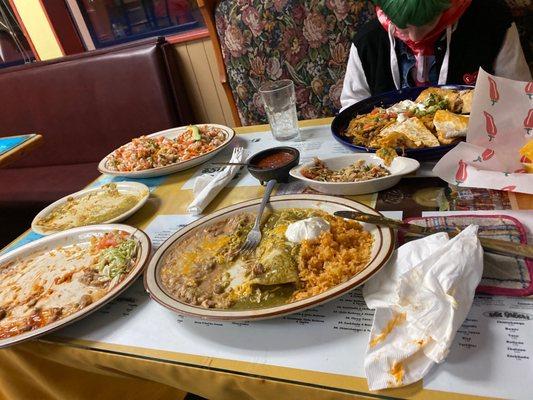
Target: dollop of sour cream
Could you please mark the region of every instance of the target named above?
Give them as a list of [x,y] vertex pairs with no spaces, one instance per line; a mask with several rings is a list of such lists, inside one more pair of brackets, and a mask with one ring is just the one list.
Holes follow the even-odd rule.
[[408,117],[403,113],[399,113],[397,116],[397,122],[400,123],[401,123],[408,119]]
[[410,100],[406,100],[399,102],[392,106],[386,109],[387,112],[403,113],[418,106],[418,103],[416,103]]
[[317,238],[320,234],[326,231],[330,231],[330,224],[324,219],[320,217],[313,217],[305,219],[293,223],[288,226],[285,233],[286,238],[290,241],[294,243],[300,243],[304,240],[309,240]]

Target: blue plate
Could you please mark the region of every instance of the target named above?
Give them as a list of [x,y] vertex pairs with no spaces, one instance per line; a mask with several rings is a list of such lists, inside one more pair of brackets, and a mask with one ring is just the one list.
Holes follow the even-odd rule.
[[[414,87],[395,91],[388,92],[367,98],[350,106],[337,115],[332,122],[331,129],[334,138],[341,143],[357,151],[375,152],[376,149],[356,145],[351,142],[350,138],[343,135],[351,120],[358,115],[366,114],[376,107],[388,107],[403,100],[415,100],[421,92],[428,87]],[[413,149],[405,149],[405,156],[421,161],[435,160],[440,158],[456,145],[447,145],[427,148]],[[473,89],[473,86],[461,85],[436,85],[436,87],[458,90]]]

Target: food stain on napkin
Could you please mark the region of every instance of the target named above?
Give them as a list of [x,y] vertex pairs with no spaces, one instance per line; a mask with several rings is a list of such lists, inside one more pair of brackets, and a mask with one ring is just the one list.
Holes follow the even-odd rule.
[[375,336],[370,340],[369,345],[372,349],[374,347],[385,339],[397,325],[404,323],[406,318],[406,313],[398,313],[388,322],[386,326],[381,332],[381,333]]
[[372,279],[368,281],[363,290],[363,294],[368,307],[376,309],[365,360],[365,372],[370,390],[377,390],[411,384],[423,378],[435,363],[444,362],[456,332],[466,317],[471,306],[475,290],[481,278],[483,266],[483,252],[477,236],[478,226],[470,225],[450,241],[447,234],[440,233],[407,243],[399,248],[389,263]]
[[390,386],[400,386],[403,384],[403,380],[405,373],[404,367],[402,363],[400,362],[395,361],[389,373],[391,374],[395,381],[395,384]]

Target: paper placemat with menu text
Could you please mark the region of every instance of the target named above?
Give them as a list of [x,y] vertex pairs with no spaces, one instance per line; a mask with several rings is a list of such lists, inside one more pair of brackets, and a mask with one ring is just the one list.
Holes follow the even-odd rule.
[[[150,299],[139,281],[119,298],[91,316],[58,332],[59,336],[160,351],[239,361],[356,377],[364,377],[363,361],[374,312],[367,308],[359,290],[355,290],[338,299],[306,311],[271,320],[254,322],[215,322],[187,317],[171,312]],[[423,382],[424,388],[472,395],[520,398],[528,399],[530,392],[524,383],[532,379],[533,363],[533,299],[484,296],[477,296],[468,317],[458,332],[449,355],[444,363],[434,368]],[[145,229],[157,246],[179,227],[191,222],[191,217],[180,215],[160,215]],[[515,213],[531,232],[533,228],[533,220],[524,213]],[[391,213],[390,217],[401,218],[401,213]]]

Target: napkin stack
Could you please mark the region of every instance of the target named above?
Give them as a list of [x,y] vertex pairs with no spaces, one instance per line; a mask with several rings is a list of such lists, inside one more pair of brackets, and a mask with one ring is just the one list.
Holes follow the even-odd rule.
[[450,241],[446,233],[438,233],[419,240],[409,242],[398,249],[393,258],[379,274],[365,285],[363,294],[368,307],[376,309],[368,347],[365,359],[365,371],[370,391],[411,384],[423,378],[434,364],[442,362],[447,355],[456,332],[463,322],[471,306],[476,288],[482,276],[483,264],[483,251],[477,236],[478,226],[471,225]]
[[[188,212],[194,215],[201,214],[204,209],[233,178],[242,166],[237,165],[235,166],[228,166],[213,176],[207,175],[203,175],[197,178],[193,188],[194,200],[189,205],[187,209]],[[241,163],[245,161],[246,157],[246,153],[243,147],[238,147],[234,149],[230,162],[235,163]]]

